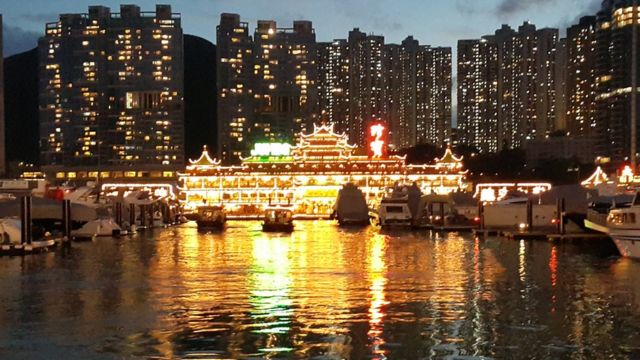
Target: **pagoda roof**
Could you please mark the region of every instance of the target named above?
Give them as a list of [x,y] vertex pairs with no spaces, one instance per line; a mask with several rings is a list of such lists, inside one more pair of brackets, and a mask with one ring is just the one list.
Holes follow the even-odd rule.
[[308,134],[300,133],[301,138],[308,139],[306,138],[311,138],[317,135],[327,134],[342,139],[346,139],[347,137],[345,133],[336,133],[334,130],[334,124],[332,123],[328,125],[324,124],[320,125],[314,124],[314,129],[312,133]]
[[582,182],[581,181],[581,185],[586,186],[595,186],[601,184],[610,182],[609,181],[609,179],[605,172],[604,172],[600,166],[597,167],[597,168],[591,176]]
[[437,163],[458,163],[462,161],[464,157],[456,157],[453,153],[450,147],[447,147],[444,154],[441,158],[437,158],[435,159]]
[[197,160],[193,160],[189,159],[189,161],[190,165],[197,166],[216,166],[220,164],[219,160],[217,161],[211,158],[208,152],[207,146],[205,145],[204,144],[202,153],[200,156]]

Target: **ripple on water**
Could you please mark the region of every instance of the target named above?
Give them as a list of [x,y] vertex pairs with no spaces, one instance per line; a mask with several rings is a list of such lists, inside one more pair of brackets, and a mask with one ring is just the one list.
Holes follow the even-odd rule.
[[232,222],[224,234],[199,234],[193,226],[164,230],[116,240],[104,239],[95,243],[74,245],[70,254],[57,253],[20,259],[0,259],[0,328],[0,349],[17,347],[31,337],[34,351],[55,354],[56,348],[64,348],[72,358],[142,357],[163,359],[284,358],[338,359],[349,358],[426,358],[457,359],[544,358],[640,358],[640,264],[591,251],[586,254],[579,246],[491,239],[481,241],[464,235],[394,232],[382,235],[370,228],[343,230],[326,221],[302,222],[292,235],[271,235],[260,232],[259,222]]

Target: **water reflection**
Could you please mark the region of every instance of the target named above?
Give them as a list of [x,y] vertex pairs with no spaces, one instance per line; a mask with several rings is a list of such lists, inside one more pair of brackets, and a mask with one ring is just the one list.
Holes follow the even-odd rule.
[[289,252],[289,243],[290,239],[282,237],[269,238],[261,235],[253,237],[253,262],[250,269],[249,286],[251,303],[254,308],[251,312],[251,316],[254,321],[252,332],[267,335],[265,343],[259,350],[263,352],[284,352],[293,350],[288,346],[284,346],[288,343],[291,320],[293,315],[292,302],[289,296],[292,280],[290,275]]
[[384,313],[383,306],[387,304],[385,300],[385,290],[386,278],[384,273],[386,270],[384,258],[384,254],[386,242],[386,236],[377,234],[371,238],[368,266],[369,270],[370,290],[369,325],[368,337],[371,344],[371,348],[373,359],[386,359],[385,355],[383,333],[383,325]]
[[49,358],[211,358],[215,359],[274,358],[359,359],[532,358],[583,359],[640,357],[640,263],[577,245],[495,239],[482,240],[465,235],[397,232],[382,234],[373,229],[339,229],[327,221],[300,222],[292,235],[262,234],[259,222],[232,223],[224,234],[199,234],[194,227],[176,228],[120,239],[106,239],[93,243],[75,244],[70,251],[23,258],[1,258],[0,268],[0,357]]

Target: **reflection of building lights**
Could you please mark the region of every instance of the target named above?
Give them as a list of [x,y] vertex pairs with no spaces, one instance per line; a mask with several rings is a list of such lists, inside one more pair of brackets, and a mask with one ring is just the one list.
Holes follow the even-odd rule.
[[[550,258],[549,262],[549,266],[551,274],[551,284],[553,288],[555,288],[557,284],[557,272],[558,266],[557,251],[556,246],[552,246]],[[555,296],[555,292],[552,296],[552,302],[553,306],[551,310],[553,312],[555,312],[556,294]]]
[[519,278],[521,282],[524,282],[526,278],[526,244],[524,240],[520,240],[519,247]]
[[371,340],[372,351],[375,358],[384,358],[385,350],[381,348],[384,343],[382,321],[383,323],[384,314],[382,307],[388,303],[385,299],[385,295],[384,291],[387,280],[384,273],[386,269],[384,258],[386,239],[385,235],[376,234],[371,240],[371,247],[369,261],[369,275],[371,282],[370,288],[371,300],[369,311],[369,328],[368,335]]
[[292,302],[288,294],[292,282],[289,272],[289,250],[287,238],[281,238],[255,237],[253,241],[253,264],[251,268],[252,281],[251,302],[255,309],[252,313],[252,317],[256,322],[254,332],[268,334],[283,334],[288,332],[290,328],[289,324],[293,315]]

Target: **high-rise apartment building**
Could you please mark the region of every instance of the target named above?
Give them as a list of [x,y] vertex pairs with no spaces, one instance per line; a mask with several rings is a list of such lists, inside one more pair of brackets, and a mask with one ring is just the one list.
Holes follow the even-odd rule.
[[496,43],[485,39],[478,40],[458,40],[458,90],[457,94],[458,104],[458,143],[474,146],[481,152],[497,152],[499,147],[498,102],[498,52]]
[[46,24],[45,36],[39,41],[40,65],[40,119],[41,163],[50,170],[80,167],[90,168],[89,177],[99,177],[108,170],[169,170],[181,168],[184,164],[183,54],[183,36],[180,16],[171,12],[171,6],[157,4],[155,12],[141,12],[138,6],[122,5],[119,13],[112,13],[108,7],[90,6],[87,14],[62,14],[57,22]]
[[594,63],[595,57],[595,40],[596,20],[595,16],[585,16],[580,19],[579,23],[568,28],[566,41],[567,51],[566,100],[567,130],[571,136],[583,136],[588,137],[593,134],[595,127],[595,117],[594,104],[596,80]]
[[350,103],[349,112],[350,116],[348,134],[350,142],[359,146],[364,146],[367,138],[366,130],[373,121],[381,121],[386,122],[387,108],[385,98],[385,86],[384,36],[367,35],[356,28],[349,32],[348,44],[349,48],[349,85]]
[[391,146],[396,149],[407,148],[416,144],[416,88],[417,82],[416,65],[419,42],[410,36],[403,40],[402,44],[385,44],[384,63],[385,85],[384,97],[386,102],[386,119],[389,129],[389,141]]
[[[414,73],[416,86],[415,104],[412,106],[415,110],[415,136],[411,134],[417,143],[428,143],[443,147],[451,144],[452,80],[452,56],[450,47],[439,47],[421,46],[416,52],[416,69]],[[413,126],[410,122],[408,126]]]
[[482,151],[496,151],[506,147],[521,147],[526,139],[543,138],[556,129],[556,66],[558,35],[558,29],[537,29],[531,23],[525,23],[515,31],[505,25],[491,36],[486,36],[479,40],[463,40],[459,42],[458,67],[458,108],[460,132],[460,142],[476,146]]
[[370,124],[380,122],[387,126],[390,148],[399,149],[414,146],[418,141],[443,146],[451,142],[451,49],[422,46],[410,35],[400,44],[385,44],[382,36],[368,35],[355,28],[347,39],[317,44],[312,23],[307,21],[295,21],[291,29],[278,28],[275,21],[259,20],[252,38],[249,34],[247,23],[242,23],[238,14],[222,14],[218,30],[218,120],[219,144],[218,155],[226,162],[232,162],[248,152],[254,142],[292,142],[294,134],[300,131],[310,131],[312,124],[323,122],[334,124],[336,131],[347,133],[351,143],[365,148]]
[[558,29],[544,28],[536,31],[535,36],[535,81],[535,111],[533,118],[535,134],[525,134],[525,138],[529,139],[538,138],[544,138],[556,129],[556,84],[557,72],[556,68],[557,56],[557,50],[559,39],[559,33]]
[[555,93],[556,97],[555,102],[556,106],[555,117],[555,130],[563,130],[567,131],[567,90],[568,68],[568,43],[567,38],[561,38],[558,42],[556,53],[556,66]]
[[249,34],[248,23],[240,21],[240,15],[223,13],[217,28],[218,62],[217,72],[218,102],[218,154],[225,163],[239,162],[241,156],[247,156],[253,142],[292,142],[298,132],[311,130],[313,123],[319,121],[318,86],[318,51],[312,22],[306,21],[295,21],[292,28],[278,28],[275,21],[259,19],[253,37]]
[[253,42],[249,33],[248,23],[240,21],[240,16],[236,14],[229,14],[223,13],[217,28],[217,59],[218,119],[217,123],[218,131],[218,155],[226,162],[239,161],[239,156],[243,155],[247,148],[250,127],[253,125],[254,103],[253,85],[254,69]]
[[249,137],[254,141],[272,141],[291,142],[300,131],[309,131],[318,119],[317,56],[315,32],[310,21],[294,21],[293,28],[277,28],[275,21],[259,20],[254,35],[254,68],[253,91],[257,104]]
[[[412,130],[406,123],[407,119],[404,116],[404,104],[411,101],[415,98],[415,94],[411,94],[409,99],[405,99],[403,90],[405,67],[404,61],[407,57],[404,50],[401,45],[395,44],[385,44],[383,48],[384,50],[384,87],[383,97],[385,102],[384,106],[386,110],[385,115],[381,118],[386,122],[389,133],[389,144],[394,148],[401,148],[406,145],[402,143],[409,142],[409,136],[405,135]],[[407,84],[408,89],[411,84]]]
[[[639,18],[638,9],[634,12],[632,0],[603,1],[601,9],[596,15],[595,38],[595,121],[596,155],[609,157],[614,164],[619,164],[630,159],[632,151],[631,143],[632,129],[631,124],[635,115],[636,133],[638,129],[637,114],[633,114],[632,103],[634,89],[633,76],[633,69],[638,70],[637,63],[632,62],[635,51],[637,60],[638,46],[633,47],[633,32],[639,33],[638,25],[634,25],[634,17],[637,23]],[[636,153],[639,144],[636,135]],[[636,95],[636,108],[638,103]]]
[[418,41],[411,36],[409,36],[402,41],[400,48],[399,60],[401,68],[400,83],[400,97],[397,102],[399,107],[397,122],[391,126],[395,140],[395,144],[397,148],[407,148],[416,145],[417,141],[418,109],[418,57],[420,46]]
[[318,90],[320,121],[334,124],[335,131],[349,133],[349,50],[347,40],[334,40],[333,42],[327,43],[318,43]]

